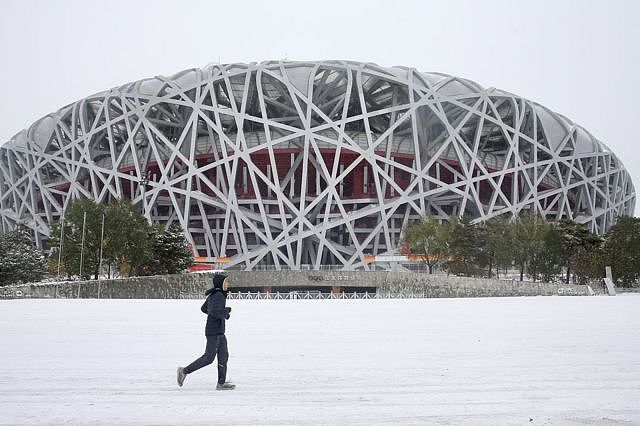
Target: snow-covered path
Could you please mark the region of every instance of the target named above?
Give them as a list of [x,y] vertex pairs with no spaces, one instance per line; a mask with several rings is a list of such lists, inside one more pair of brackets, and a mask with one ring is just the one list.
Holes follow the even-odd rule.
[[556,297],[395,300],[318,300],[228,301],[234,312],[227,326],[230,353],[229,378],[239,386],[234,392],[215,392],[216,371],[212,365],[189,376],[181,389],[175,383],[175,367],[189,363],[204,351],[204,316],[199,312],[200,300],[24,300],[0,301],[0,423],[207,424],[557,424],[640,424],[640,295],[623,295],[614,297]]

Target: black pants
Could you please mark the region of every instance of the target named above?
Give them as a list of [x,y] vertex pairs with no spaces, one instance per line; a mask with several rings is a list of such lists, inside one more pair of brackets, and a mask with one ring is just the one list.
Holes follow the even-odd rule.
[[218,383],[222,384],[226,382],[227,363],[229,356],[227,345],[227,341],[225,335],[219,335],[215,336],[206,336],[207,341],[205,353],[199,358],[183,369],[188,374],[193,372],[212,363],[217,355],[218,361]]

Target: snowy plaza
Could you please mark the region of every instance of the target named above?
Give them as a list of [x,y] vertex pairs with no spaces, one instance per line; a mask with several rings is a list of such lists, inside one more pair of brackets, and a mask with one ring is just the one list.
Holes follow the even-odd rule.
[[233,311],[227,325],[230,357],[228,379],[238,385],[236,391],[215,391],[216,371],[213,365],[188,376],[182,389],[175,385],[176,366],[187,364],[204,352],[204,315],[198,311],[202,300],[16,300],[0,302],[0,424],[470,424],[474,425],[515,424],[640,424],[640,294],[624,294],[614,297],[545,297],[446,299],[314,300],[229,300]]

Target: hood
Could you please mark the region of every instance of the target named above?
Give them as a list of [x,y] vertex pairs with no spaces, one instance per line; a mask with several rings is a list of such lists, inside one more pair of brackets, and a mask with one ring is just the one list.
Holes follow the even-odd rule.
[[224,281],[227,277],[227,275],[218,273],[216,273],[213,277],[212,284],[214,285],[210,289],[206,290],[205,295],[208,295],[216,291],[219,291],[225,293],[222,287]]

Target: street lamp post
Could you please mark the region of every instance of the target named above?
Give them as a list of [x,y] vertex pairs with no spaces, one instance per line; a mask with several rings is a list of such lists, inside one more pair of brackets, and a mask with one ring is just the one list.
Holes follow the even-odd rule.
[[64,214],[61,219],[61,226],[60,237],[59,252],[57,270],[57,275],[59,278],[60,274],[60,268],[62,255],[63,245],[64,231],[63,233],[64,227]]
[[100,254],[98,272],[98,278],[99,280],[99,275],[101,272],[102,263],[103,251],[104,230],[105,219],[105,215],[103,212],[102,217],[101,233],[100,248]]
[[84,243],[85,239],[86,219],[86,210],[83,215],[83,227],[82,234],[81,247],[80,268],[80,278],[82,278],[83,268],[83,259]]

